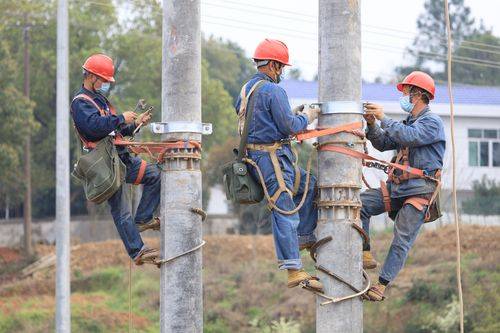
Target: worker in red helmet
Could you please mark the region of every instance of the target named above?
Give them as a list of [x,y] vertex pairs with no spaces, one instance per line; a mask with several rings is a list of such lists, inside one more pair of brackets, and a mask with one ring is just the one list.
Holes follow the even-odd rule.
[[[414,71],[407,76],[396,87],[402,94],[399,100],[400,107],[408,115],[404,121],[397,121],[385,116],[382,105],[367,103],[364,117],[367,123],[366,137],[372,144],[374,148],[380,151],[396,150],[397,154],[392,162],[421,170],[424,174],[435,179],[439,179],[443,163],[446,145],[445,133],[443,123],[439,116],[431,112],[429,104],[435,95],[435,86],[433,78],[424,72]],[[387,182],[381,182],[381,188],[367,190],[361,194],[362,207],[361,218],[364,231],[369,234],[370,217],[387,212],[394,221],[394,236],[383,266],[380,272],[378,283],[372,286],[366,295],[373,301],[382,301],[387,286],[392,282],[403,267],[409,252],[424,222],[430,222],[440,216],[439,203],[436,199],[440,184],[428,178],[419,176],[394,168],[389,168]],[[372,269],[378,266],[371,253],[369,241],[363,244],[363,265],[365,269]]]
[[[258,72],[246,82],[236,103],[236,109],[239,119],[239,129],[241,135],[246,121],[248,121],[248,143],[246,149],[247,157],[255,162],[262,172],[265,183],[273,204],[278,207],[279,211],[270,204],[272,211],[272,227],[279,268],[288,271],[288,287],[295,287],[301,284],[318,291],[322,291],[322,284],[303,269],[299,251],[311,247],[316,241],[314,233],[318,214],[313,202],[316,179],[311,174],[308,186],[306,186],[306,171],[298,167],[296,156],[292,150],[289,139],[293,135],[304,130],[318,117],[320,109],[303,106],[291,109],[285,90],[278,85],[281,80],[285,66],[290,66],[287,46],[279,40],[266,39],[257,46],[253,58]],[[306,199],[298,212],[291,213],[299,204],[304,194]],[[255,168],[250,166],[250,171],[255,180],[259,179]],[[247,108],[252,107],[252,117],[246,120]]]
[[[139,124],[147,124],[151,118],[151,112],[145,112],[139,115],[130,111],[118,114],[107,98],[111,84],[115,82],[114,75],[114,66],[111,58],[103,54],[94,54],[87,59],[83,65],[83,83],[79,92],[75,95],[71,104],[71,113],[77,133],[83,145],[84,150],[89,151],[93,149],[99,141],[110,136],[119,137],[132,136]],[[145,263],[153,263],[159,256],[159,251],[145,246],[139,233],[146,230],[160,230],[160,220],[152,215],[159,204],[160,198],[160,171],[156,165],[148,164],[139,158],[131,156],[127,148],[117,146],[118,156],[126,167],[126,175],[125,179],[126,183],[143,184],[143,193],[134,220],[132,216],[130,210],[127,190],[121,187],[107,200],[118,232],[129,255],[138,265]]]

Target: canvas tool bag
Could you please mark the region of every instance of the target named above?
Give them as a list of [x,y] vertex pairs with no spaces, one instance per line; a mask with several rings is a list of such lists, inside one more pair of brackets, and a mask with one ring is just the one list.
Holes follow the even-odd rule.
[[254,110],[255,100],[253,97],[255,94],[266,81],[262,80],[254,84],[247,95],[245,93],[246,85],[242,88],[241,97],[241,104],[239,112],[239,116],[245,120],[236,159],[226,164],[222,167],[223,181],[227,199],[240,204],[253,204],[262,201],[264,197],[262,186],[254,180],[248,171],[248,166],[243,160],[246,154],[246,150],[249,127],[249,119],[251,119]]
[[111,135],[99,141],[94,149],[80,157],[76,163],[72,175],[82,182],[87,200],[99,204],[109,199],[120,187],[125,174],[125,167],[119,157]]

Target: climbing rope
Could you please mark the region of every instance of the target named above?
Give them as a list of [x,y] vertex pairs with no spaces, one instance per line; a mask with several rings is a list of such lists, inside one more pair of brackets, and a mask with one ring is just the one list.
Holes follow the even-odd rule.
[[128,332],[131,333],[132,329],[132,259],[129,258],[129,265],[128,284]]
[[176,259],[193,252],[202,248],[206,243],[206,241],[202,240],[202,242],[198,245],[184,252],[166,259],[163,259],[155,260],[154,264],[155,264],[159,267],[163,264],[170,262]]
[[279,208],[271,197],[267,189],[263,175],[261,170],[259,166],[252,160],[248,158],[241,159],[245,162],[253,166],[256,170],[265,195],[267,201],[270,208],[271,209],[275,210],[280,213],[286,215],[292,215],[298,212],[302,207],[305,202],[308,193],[310,182],[310,175],[312,160],[312,149],[308,159],[306,171],[306,177],[304,189],[301,199],[298,205],[293,209],[288,211],[283,209]]
[[455,142],[454,119],[454,107],[452,91],[452,77],[451,73],[452,69],[451,64],[452,64],[451,43],[451,30],[448,0],[444,0],[446,23],[447,37],[447,66],[448,78],[447,83],[450,102],[450,119],[452,151],[452,189],[453,203],[456,237],[456,265],[457,285],[459,298],[460,318],[460,332],[464,333],[464,310],[461,271],[461,256],[460,233],[460,228],[458,216],[456,184],[456,147]]

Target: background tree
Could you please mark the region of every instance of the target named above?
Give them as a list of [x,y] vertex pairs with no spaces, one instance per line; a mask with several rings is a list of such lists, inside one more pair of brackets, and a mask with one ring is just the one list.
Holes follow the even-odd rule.
[[215,38],[211,36],[207,39],[202,39],[202,56],[208,63],[207,68],[208,74],[211,78],[216,79],[222,82],[224,87],[235,101],[239,94],[243,83],[246,82],[255,71],[254,67],[250,59],[245,55],[244,50],[235,43],[230,41],[225,41],[219,38]]
[[[453,44],[453,55],[456,61],[451,65],[455,82],[482,85],[496,85],[500,83],[498,78],[499,68],[484,66],[489,63],[498,65],[500,60],[498,52],[488,47],[476,44],[477,42],[498,46],[500,42],[499,38],[494,36],[491,31],[482,24],[477,25],[469,7],[464,5],[464,0],[450,0],[450,10]],[[418,17],[417,24],[418,33],[411,47],[406,51],[413,59],[413,63],[407,66],[396,67],[395,72],[400,79],[414,70],[422,70],[428,72],[437,80],[447,81],[446,56],[447,52],[446,31],[444,7],[441,0],[427,0],[424,4],[425,11]],[[462,63],[458,61],[464,61],[470,63]]]

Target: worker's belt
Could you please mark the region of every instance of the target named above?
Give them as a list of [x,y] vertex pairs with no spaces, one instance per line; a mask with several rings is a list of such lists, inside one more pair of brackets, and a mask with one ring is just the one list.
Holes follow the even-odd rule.
[[[398,153],[398,156],[394,162],[388,162],[359,151],[345,147],[338,146],[330,144],[319,145],[319,150],[328,151],[339,153],[363,160],[363,161],[376,162],[387,167],[389,176],[388,181],[398,184],[411,178],[418,178],[430,180],[436,183],[436,187],[426,205],[425,222],[429,222],[433,221],[441,216],[438,200],[441,182],[440,177],[441,171],[437,170],[432,177],[427,171],[411,167],[407,161],[408,153]],[[386,197],[384,203],[385,209],[391,210],[390,203],[390,198],[386,192]],[[408,202],[418,209],[423,201],[419,199]],[[398,176],[393,175],[395,170],[399,170],[402,171],[402,175]],[[384,187],[380,189],[384,192]],[[398,162],[402,162],[404,164],[399,164]]]
[[[298,192],[301,180],[301,176],[300,169],[297,162],[298,156],[296,151],[292,146],[291,149],[295,156],[295,161],[293,164],[295,172],[295,179],[293,189],[289,189],[286,185],[281,167],[276,151],[283,148],[283,142],[276,142],[271,144],[247,144],[246,149],[256,151],[264,151],[268,152],[271,160],[276,178],[278,182],[278,188],[276,192],[271,196],[272,203],[276,203],[280,195],[284,192],[289,193],[292,197]],[[262,186],[266,186],[263,183]]]

